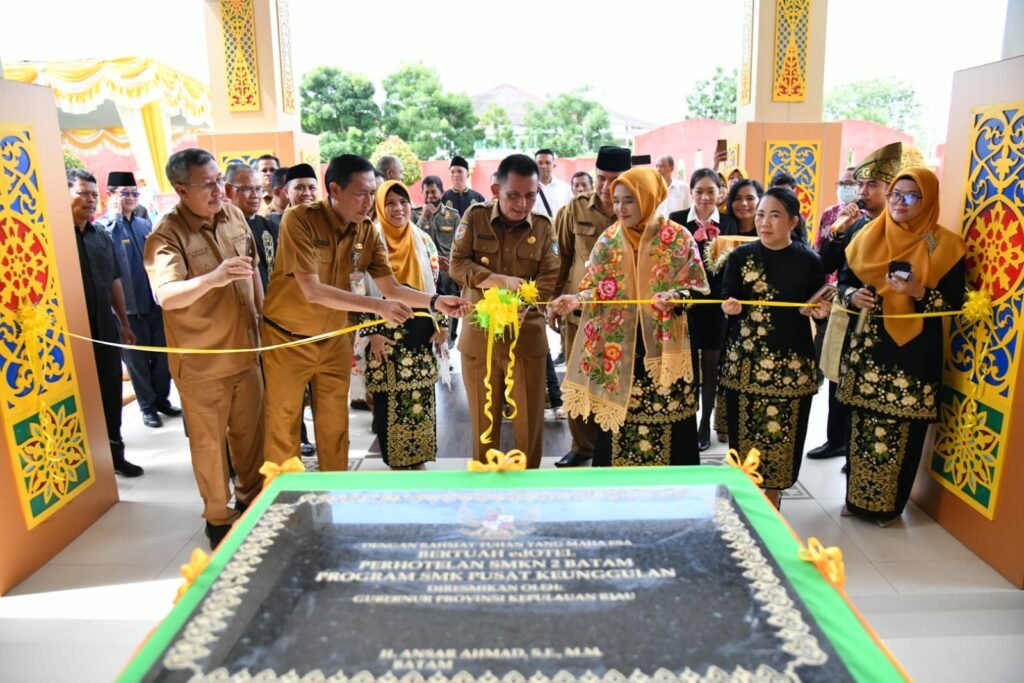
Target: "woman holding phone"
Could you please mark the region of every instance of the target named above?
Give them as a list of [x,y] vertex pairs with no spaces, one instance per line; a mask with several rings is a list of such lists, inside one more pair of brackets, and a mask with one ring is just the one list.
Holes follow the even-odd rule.
[[839,274],[839,291],[844,307],[862,311],[863,323],[849,328],[846,337],[837,398],[850,408],[847,495],[843,513],[873,520],[885,528],[897,520],[904,510],[919,465],[928,424],[937,420],[943,361],[942,323],[940,318],[878,318],[870,314],[896,315],[954,310],[961,308],[965,285],[965,244],[959,235],[937,224],[939,183],[933,172],[919,167],[901,171],[888,187],[888,203],[882,215],[864,227],[846,250],[847,264]]
[[[827,316],[829,309],[824,273],[819,257],[805,245],[792,240],[792,230],[801,222],[798,196],[788,189],[773,188],[766,191],[754,215],[759,239],[736,247],[726,261],[722,291],[726,300],[721,307],[729,318],[719,371],[719,382],[725,393],[730,448],[737,450],[741,457],[756,448],[761,454],[761,473],[766,495],[778,508],[782,490],[791,487],[798,477],[812,399],[817,390],[817,363],[808,316],[819,318]],[[801,308],[741,305],[740,300],[818,303]]]

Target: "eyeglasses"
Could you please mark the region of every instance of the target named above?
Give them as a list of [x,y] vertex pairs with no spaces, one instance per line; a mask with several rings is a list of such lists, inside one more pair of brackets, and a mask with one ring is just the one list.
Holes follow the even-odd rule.
[[137,198],[140,196],[140,192],[136,191],[118,191],[119,196],[124,198],[131,197]]
[[916,205],[922,198],[921,194],[913,193],[904,193],[894,190],[886,195],[888,200],[908,207]]
[[253,194],[258,192],[262,188],[255,186],[246,186],[232,185],[235,191],[242,194]]
[[223,188],[226,184],[226,180],[222,177],[218,177],[216,180],[205,183],[198,184],[190,183],[181,183],[188,187],[196,187],[206,192],[212,193],[216,188]]
[[858,187],[858,182],[856,181],[839,181],[836,183],[837,187],[849,188]]

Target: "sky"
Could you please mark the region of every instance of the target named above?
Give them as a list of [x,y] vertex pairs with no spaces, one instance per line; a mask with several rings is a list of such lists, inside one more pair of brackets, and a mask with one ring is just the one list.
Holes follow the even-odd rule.
[[[661,125],[685,118],[687,93],[718,66],[730,69],[739,67],[742,32],[742,0],[629,0],[618,5],[576,0],[519,0],[501,3],[436,0],[432,2],[393,0],[387,3],[313,0],[291,0],[293,59],[296,77],[322,63],[364,74],[377,83],[404,63],[421,61],[437,70],[446,89],[473,95],[506,82],[542,97],[589,85],[592,96],[609,109]],[[922,127],[940,142],[946,130],[953,71],[999,60],[1008,0],[832,0],[828,4],[824,91],[854,80],[895,77],[914,84],[922,106]],[[89,5],[76,0],[35,0],[25,3],[5,3],[0,30],[0,60],[7,64],[28,59],[47,60],[139,54],[151,56],[202,80],[208,80],[202,0],[136,0],[126,5]]]

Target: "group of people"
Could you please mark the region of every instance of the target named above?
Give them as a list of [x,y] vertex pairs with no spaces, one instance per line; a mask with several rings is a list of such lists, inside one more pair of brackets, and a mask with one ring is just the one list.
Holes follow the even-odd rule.
[[[819,387],[819,356],[831,350],[841,364],[831,375],[828,441],[808,457],[845,456],[849,473],[846,512],[890,524],[905,507],[929,423],[936,420],[941,377],[941,324],[936,318],[879,316],[959,309],[964,287],[964,245],[957,235],[938,226],[938,180],[925,168],[900,169],[898,142],[871,155],[839,180],[841,203],[827,210],[811,246],[792,177],[773,178],[767,191],[741,169],[698,169],[682,184],[669,157],[658,158],[655,169],[636,164],[628,148],[602,147],[592,176],[578,172],[568,184],[552,175],[556,157],[551,150],[505,157],[492,178],[490,201],[467,186],[468,162],[452,159],[448,192],[437,175],[422,180],[423,206],[415,208],[398,159],[386,157],[375,167],[365,158],[345,154],[330,160],[320,189],[316,171],[303,163],[283,170],[274,158],[220,169],[211,153],[191,148],[172,155],[165,171],[180,200],[151,231],[148,222],[135,234],[130,201],[107,231],[89,223],[98,198],[94,178],[81,171],[68,173],[94,338],[132,343],[140,337],[124,303],[132,300],[136,316],[158,314],[168,347],[232,350],[221,354],[159,353],[181,396],[209,537],[215,546],[260,489],[263,462],[282,463],[298,451],[305,402],[312,401],[317,456],[321,470],[347,470],[349,397],[356,335],[335,332],[364,322],[366,390],[384,460],[391,468],[420,469],[437,455],[435,385],[446,367],[449,337],[490,287],[515,291],[532,281],[546,305],[522,309],[513,369],[508,335],[488,346],[486,330],[466,323],[458,340],[476,459],[499,442],[506,395],[517,403],[511,426],[530,467],[539,467],[543,453],[544,404],[551,364],[546,326],[560,333],[567,364],[562,388],[573,446],[557,466],[697,465],[713,431],[739,453],[760,450],[764,491],[774,503],[799,475],[812,398]],[[162,383],[142,411],[175,414]],[[132,179],[120,175],[107,189],[131,200]],[[108,297],[90,296],[89,278],[110,283]],[[122,444],[113,457],[122,475],[142,474],[126,468]],[[111,444],[121,440],[108,414]],[[236,473],[232,508],[229,467]],[[853,310],[867,314],[844,326]],[[478,438],[492,424],[490,444]]]

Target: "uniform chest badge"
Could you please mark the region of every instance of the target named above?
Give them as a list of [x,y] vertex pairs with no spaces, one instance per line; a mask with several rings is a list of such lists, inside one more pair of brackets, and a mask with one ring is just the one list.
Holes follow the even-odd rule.
[[537,240],[535,236],[531,235],[527,240],[527,243],[533,245],[531,244],[535,244]]

